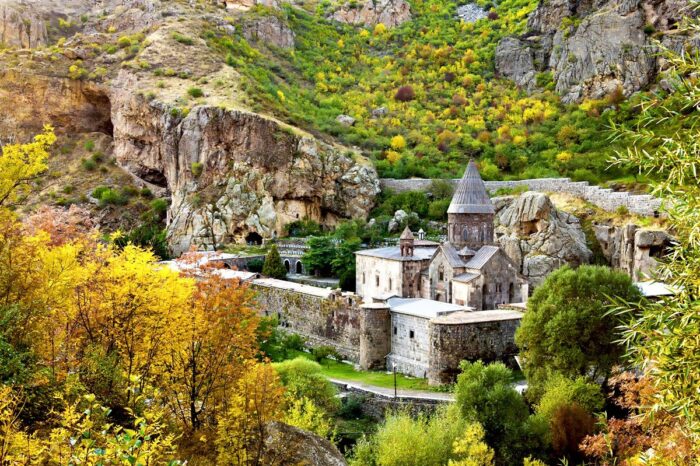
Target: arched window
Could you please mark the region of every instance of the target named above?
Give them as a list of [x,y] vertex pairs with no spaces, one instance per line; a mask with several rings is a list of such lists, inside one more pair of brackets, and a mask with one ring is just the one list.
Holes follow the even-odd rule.
[[515,292],[514,283],[511,282],[509,285],[509,303],[510,303],[514,302],[515,296]]
[[303,266],[301,261],[297,261],[296,264],[296,273],[298,274],[302,274],[303,272]]
[[438,269],[438,276],[439,281],[444,281],[444,268],[441,264]]
[[287,272],[290,272],[290,264],[289,260],[285,259],[284,261],[284,265]]
[[482,310],[487,310],[487,305],[488,287],[485,283],[482,287]]
[[468,229],[466,226],[463,228],[462,235],[462,239],[463,241],[467,241],[469,236]]

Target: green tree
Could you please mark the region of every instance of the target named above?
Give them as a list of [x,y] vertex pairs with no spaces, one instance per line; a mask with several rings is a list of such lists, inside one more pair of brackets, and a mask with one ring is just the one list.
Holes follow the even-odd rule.
[[284,279],[286,276],[287,272],[283,263],[276,245],[272,244],[268,252],[267,252],[262,270],[262,274],[271,278]]
[[308,270],[312,271],[318,275],[326,277],[332,275],[332,262],[336,255],[336,247],[332,237],[326,236],[309,238],[307,244],[309,248],[303,256],[302,260]]
[[512,372],[503,363],[484,364],[480,361],[472,363],[463,360],[461,367],[462,371],[458,377],[455,392],[457,405],[462,415],[467,421],[480,423],[484,427],[486,443],[495,449],[497,464],[515,464],[520,462],[529,442],[529,410],[522,396],[511,386]]
[[431,416],[421,414],[415,417],[406,411],[399,411],[388,415],[373,437],[359,442],[353,452],[353,458],[350,464],[354,466],[443,466],[453,459],[463,459],[463,453],[453,451],[453,446],[457,440],[464,436],[466,424],[457,410],[444,407]]
[[282,383],[286,389],[286,394],[293,399],[307,398],[316,406],[330,414],[336,413],[340,406],[340,402],[337,396],[337,390],[334,385],[325,378],[321,372],[321,366],[316,362],[307,359],[303,357],[298,357],[294,359],[273,364]]
[[360,238],[353,238],[342,242],[337,247],[335,255],[331,261],[332,273],[339,278],[341,289],[354,292],[356,284],[355,252],[360,249]]
[[565,266],[552,273],[535,292],[528,302],[528,308],[516,333],[516,342],[520,348],[529,384],[528,396],[535,400],[539,399],[547,379],[552,373],[560,373],[567,377],[587,376],[593,380],[608,376],[612,367],[620,361],[624,348],[615,341],[621,337],[616,328],[621,320],[608,312],[612,296],[632,302],[640,301],[640,293],[626,274],[601,266],[582,266],[575,269]]

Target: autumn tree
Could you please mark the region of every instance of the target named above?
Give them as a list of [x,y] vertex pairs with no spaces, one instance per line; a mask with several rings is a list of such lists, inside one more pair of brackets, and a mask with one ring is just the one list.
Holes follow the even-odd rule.
[[254,359],[258,351],[257,334],[259,319],[253,305],[253,296],[248,288],[237,281],[223,279],[212,273],[198,283],[186,306],[182,308],[181,330],[178,342],[169,342],[163,369],[160,375],[168,405],[182,425],[192,430],[202,427],[204,411],[212,415],[218,407],[225,405],[248,362]]
[[0,194],[0,206],[12,205],[28,188],[31,182],[37,179],[47,168],[48,150],[55,141],[56,137],[51,126],[46,125],[43,132],[35,136],[32,142],[24,144],[10,144],[3,146],[0,155]]
[[265,441],[268,423],[280,419],[283,415],[282,410],[284,399],[284,390],[280,384],[276,372],[270,365],[257,364],[249,366],[245,374],[239,381],[229,400],[227,409],[219,418],[218,422],[216,443],[218,464],[223,464],[239,466],[261,466],[269,463],[265,458],[266,454]]

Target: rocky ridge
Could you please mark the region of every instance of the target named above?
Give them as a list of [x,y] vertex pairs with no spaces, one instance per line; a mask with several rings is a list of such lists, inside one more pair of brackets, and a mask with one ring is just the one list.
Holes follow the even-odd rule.
[[528,278],[531,286],[538,286],[549,273],[566,264],[574,266],[591,262],[592,253],[586,243],[586,238],[579,221],[575,216],[556,209],[546,194],[535,192],[526,192],[519,196],[507,196],[491,198],[496,211],[495,224],[495,233],[497,243],[515,263],[519,265],[523,274]]
[[622,226],[601,225],[593,226],[596,238],[601,246],[602,252],[612,267],[623,271],[630,275],[636,282],[653,278],[659,259],[665,255],[673,244],[673,240],[667,231],[660,229],[646,229],[634,224],[629,224]]
[[349,2],[341,3],[338,8],[328,17],[339,22],[353,25],[374,26],[380,23],[389,28],[397,26],[411,19],[410,4],[404,0],[364,0],[360,2]]
[[534,90],[546,80],[537,77],[540,73],[551,72],[555,90],[562,95],[562,101],[568,103],[587,98],[599,99],[621,91],[626,96],[648,86],[663,67],[664,60],[654,42],[658,40],[665,46],[682,53],[689,44],[697,47],[700,43],[697,37],[686,37],[676,33],[683,17],[693,14],[690,0],[596,0],[592,2],[580,0],[542,0],[528,19],[528,33],[521,37],[507,37],[496,48],[495,65],[498,75],[512,80],[518,85],[530,91]]
[[[169,243],[176,254],[195,246],[209,247],[233,241],[243,241],[251,233],[268,238],[284,234],[284,224],[306,217],[330,226],[340,218],[366,217],[379,190],[376,172],[359,154],[329,142],[323,142],[298,129],[251,110],[240,85],[243,78],[200,38],[202,28],[215,26],[223,35],[233,32],[224,10],[193,10],[185,3],[124,1],[126,5],[105,17],[89,13],[81,34],[74,35],[60,47],[28,51],[8,51],[0,56],[0,103],[14,111],[0,118],[0,140],[22,139],[40,130],[44,123],[53,123],[59,133],[71,137],[97,131],[113,138],[113,151],[103,156],[114,157],[119,166],[131,176],[136,186],[148,187],[154,194],[170,198],[167,220]],[[115,47],[115,53],[102,53],[125,32],[110,32],[135,3],[142,15],[129,26],[141,44]],[[270,41],[259,24],[254,34],[260,41]],[[294,46],[288,36],[282,46]]]

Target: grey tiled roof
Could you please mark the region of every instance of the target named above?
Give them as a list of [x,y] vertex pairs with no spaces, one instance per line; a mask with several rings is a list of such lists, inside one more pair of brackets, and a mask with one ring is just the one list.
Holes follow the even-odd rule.
[[459,183],[447,212],[454,213],[494,214],[494,208],[488,195],[483,181],[473,160],[470,160],[463,176]]
[[457,250],[451,243],[447,242],[441,246],[441,248],[446,257],[448,262],[451,266],[455,268],[460,267],[465,267],[465,263],[459,255]]
[[492,257],[499,251],[499,248],[495,246],[482,246],[476,253],[465,265],[467,268],[476,269],[480,269],[487,264]]
[[465,283],[469,282],[478,277],[481,274],[471,272],[467,272],[455,276],[453,279],[455,281]]
[[394,246],[392,247],[386,247],[382,248],[356,251],[355,255],[377,257],[391,260],[408,261],[419,261],[429,259],[432,257],[436,249],[432,247],[427,247],[415,248],[414,251],[413,256],[401,256],[400,247]]

